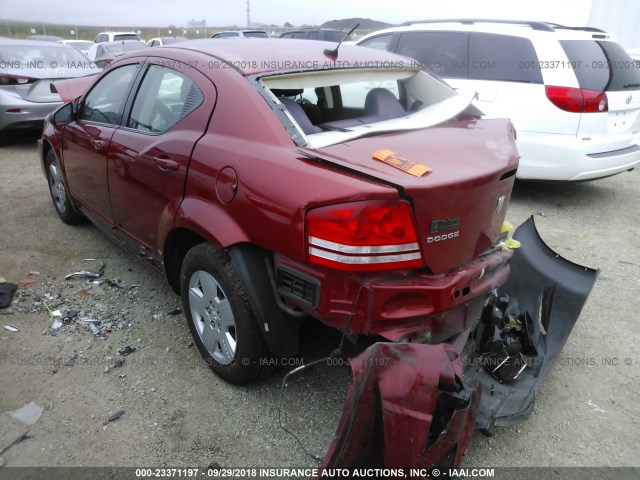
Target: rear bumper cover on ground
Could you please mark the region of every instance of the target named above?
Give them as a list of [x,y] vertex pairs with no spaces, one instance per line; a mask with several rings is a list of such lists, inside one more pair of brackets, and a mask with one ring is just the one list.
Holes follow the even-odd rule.
[[[450,468],[459,466],[474,427],[489,428],[494,425],[508,425],[524,421],[531,412],[536,394],[567,339],[598,275],[598,271],[569,262],[552,251],[539,236],[531,218],[517,229],[515,236],[523,245],[515,253],[511,263],[511,275],[506,285],[492,298],[506,299],[505,294],[516,300],[505,303],[504,310],[494,315],[496,307],[489,302],[477,326],[452,338],[448,343],[432,344],[400,343],[376,343],[351,362],[353,379],[335,437],[322,463],[321,469],[370,467],[399,468]],[[519,338],[524,348],[516,353],[518,361],[524,361],[515,376],[495,373],[501,368],[509,368],[516,357],[514,343],[505,341],[505,355],[511,355],[496,368],[486,360],[495,359],[485,351],[487,326],[491,327],[493,338],[502,341],[497,332],[507,337]],[[496,318],[508,319],[509,325],[494,323]]]

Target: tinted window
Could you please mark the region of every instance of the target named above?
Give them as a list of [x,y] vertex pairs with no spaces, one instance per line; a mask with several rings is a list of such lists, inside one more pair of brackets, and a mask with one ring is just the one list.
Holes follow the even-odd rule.
[[[332,41],[337,42],[341,41],[344,36],[345,36],[346,32],[334,31],[323,31],[323,39],[326,41]],[[347,39],[348,41],[352,38],[348,37]]]
[[534,83],[543,83],[542,77],[534,47],[529,39],[513,36],[478,33],[471,33],[469,43],[469,78],[488,80]]
[[114,35],[114,41],[131,40],[140,40],[139,36],[136,34],[120,34],[118,35]]
[[269,38],[269,36],[266,32],[262,32],[258,31],[259,32],[244,32],[244,36],[246,37],[253,38]]
[[640,88],[640,70],[634,62],[618,43],[613,42],[585,40],[565,40],[560,42],[573,66],[580,88],[598,91],[619,91]]
[[292,37],[297,39],[301,39],[305,38],[305,32],[294,32],[292,35]]
[[441,76],[453,78],[466,78],[468,69],[468,52],[467,48],[468,40],[467,34],[455,32],[416,32],[402,34],[397,47],[397,53],[414,59]]
[[127,125],[128,127],[147,132],[161,133],[167,130],[198,107],[203,102],[203,94],[193,82],[183,74],[174,70],[156,65],[152,65],[148,70],[138,90]]
[[79,120],[83,120],[106,124],[119,125],[123,107],[129,92],[131,84],[138,70],[137,65],[127,65],[113,70],[103,77],[94,87],[85,98],[79,116]]
[[293,37],[293,33],[288,32],[286,33],[282,33],[284,34],[280,35],[280,38],[291,38]]
[[359,44],[359,45],[384,51],[388,50],[389,45],[393,37],[393,34],[384,34],[371,38],[366,41]]
[[306,39],[315,40],[319,39],[319,32],[317,31],[309,31]]

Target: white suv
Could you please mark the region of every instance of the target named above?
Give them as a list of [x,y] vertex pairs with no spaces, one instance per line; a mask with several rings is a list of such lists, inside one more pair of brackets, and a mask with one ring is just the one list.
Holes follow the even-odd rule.
[[392,51],[416,60],[438,74],[455,88],[477,91],[477,105],[488,117],[510,117],[517,130],[517,145],[521,158],[517,176],[521,179],[563,181],[590,180],[609,176],[635,168],[640,160],[640,67],[609,34],[593,28],[571,28],[543,22],[517,22],[493,20],[447,20],[414,23],[375,32],[361,39],[358,45]]

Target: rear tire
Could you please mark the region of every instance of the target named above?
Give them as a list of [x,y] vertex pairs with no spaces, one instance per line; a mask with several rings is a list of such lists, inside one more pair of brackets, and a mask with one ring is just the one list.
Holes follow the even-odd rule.
[[202,243],[192,248],[186,255],[182,265],[181,278],[181,296],[190,331],[199,350],[209,367],[222,379],[232,384],[247,384],[256,380],[262,372],[266,351],[264,339],[256,319],[252,306],[239,277],[227,253],[216,249],[208,243]]
[[83,223],[87,220],[81,213],[77,211],[71,202],[63,177],[62,172],[53,151],[50,149],[46,156],[46,167],[49,189],[54,207],[62,221],[68,224],[74,225]]

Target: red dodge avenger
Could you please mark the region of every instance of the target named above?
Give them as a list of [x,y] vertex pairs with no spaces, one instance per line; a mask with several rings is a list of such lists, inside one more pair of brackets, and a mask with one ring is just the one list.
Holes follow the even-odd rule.
[[475,94],[457,91],[407,58],[356,46],[293,40],[285,43],[256,39],[248,41],[194,41],[123,55],[97,76],[53,83],[66,104],[48,117],[39,145],[43,167],[57,214],[69,225],[88,220],[165,274],[173,289],[181,295],[188,324],[199,350],[214,372],[228,382],[242,385],[258,378],[266,357],[287,357],[297,354],[299,324],[310,317],[341,330],[349,338],[360,336],[375,340],[352,362],[353,382],[336,437],[322,466],[426,467],[459,465],[474,426],[483,429],[520,422],[530,414],[536,393],[574,324],[598,272],[559,259],[539,238],[532,221],[524,223],[511,239],[503,225],[518,163],[514,130],[507,119],[485,119],[472,104]]

